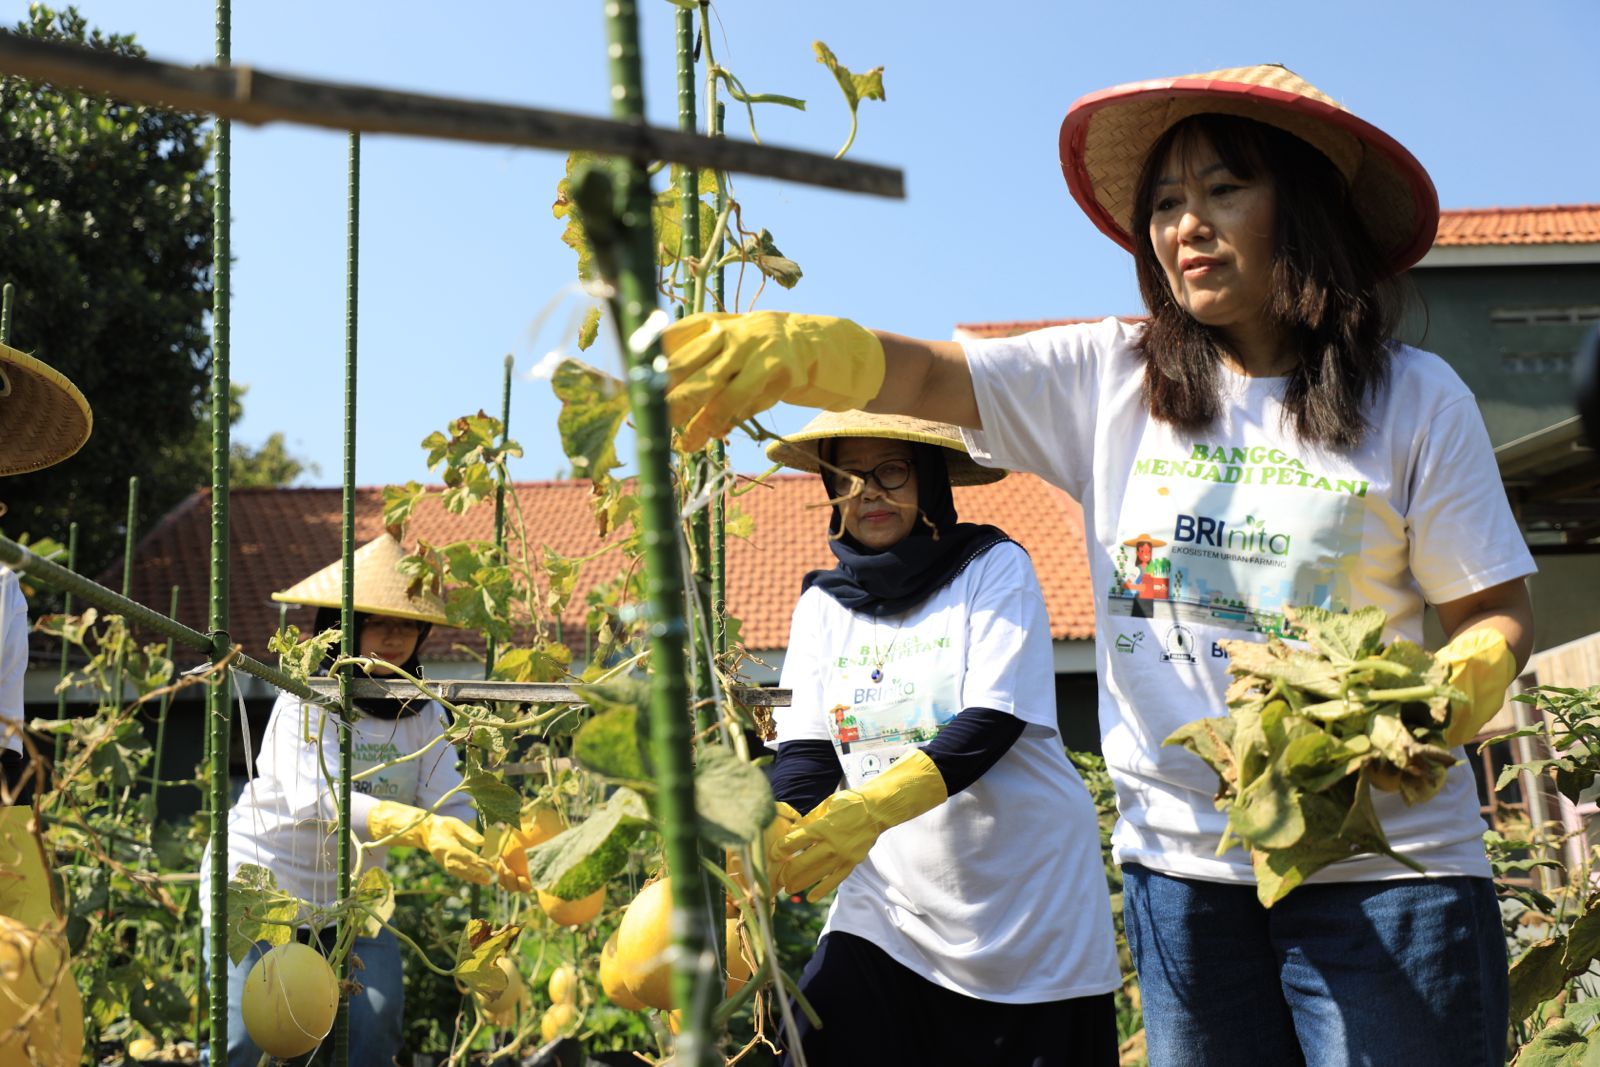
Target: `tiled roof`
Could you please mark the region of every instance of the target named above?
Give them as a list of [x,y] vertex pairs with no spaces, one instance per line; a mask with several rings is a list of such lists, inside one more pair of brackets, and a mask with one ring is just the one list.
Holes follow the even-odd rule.
[[1435,247],[1502,245],[1581,244],[1600,243],[1600,204],[1449,210],[1442,212]]
[[[341,493],[338,489],[277,489],[235,488],[231,500],[231,636],[251,654],[266,657],[266,641],[278,625],[279,607],[270,597],[339,556]],[[826,510],[807,507],[823,499],[819,480],[813,475],[783,474],[743,493],[732,502],[754,521],[750,539],[728,539],[729,602],[732,613],[742,620],[744,645],[751,649],[782,649],[787,643],[790,613],[806,571],[833,564],[824,537]],[[962,520],[997,524],[1028,549],[1041,580],[1055,639],[1087,639],[1093,635],[1093,610],[1080,509],[1064,493],[1031,476],[1014,475],[994,484],[954,490]],[[200,490],[168,514],[136,547],[133,597],[164,610],[173,584],[180,586],[179,621],[205,631],[209,545],[209,490]],[[542,544],[567,557],[599,550],[587,481],[521,482],[513,487],[535,555]],[[408,547],[420,538],[434,544],[492,536],[492,507],[481,506],[462,516],[450,514],[434,499],[416,510],[407,534]],[[615,576],[619,555],[612,553],[583,565],[574,601],[562,619],[563,633],[580,657],[583,652],[584,591]],[[362,544],[381,530],[381,488],[357,489],[356,538]],[[482,647],[459,631],[435,630],[425,654],[430,659],[462,658],[454,644]],[[312,608],[290,607],[286,619],[305,631],[311,622]]]

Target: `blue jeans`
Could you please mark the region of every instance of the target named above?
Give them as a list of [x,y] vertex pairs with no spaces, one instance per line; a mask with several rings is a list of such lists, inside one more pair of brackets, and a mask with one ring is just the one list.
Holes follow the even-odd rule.
[[[391,1067],[401,1050],[404,1003],[401,956],[396,935],[384,928],[376,938],[356,937],[353,950],[363,966],[351,975],[365,988],[351,998],[349,1008],[349,1067]],[[227,1067],[258,1067],[262,1052],[249,1037],[242,1020],[241,1001],[246,978],[255,961],[272,946],[259,941],[240,962],[230,967],[228,981],[229,1018]],[[333,1041],[331,1033],[318,1050],[286,1062],[293,1067],[332,1062]],[[201,1062],[210,1064],[208,1055]]]
[[1447,1064],[1451,1067],[1502,1067],[1506,1059],[1509,1005],[1506,949],[1492,882],[1486,878],[1450,877],[1303,885],[1268,910],[1258,903],[1254,886],[1175,878],[1132,864],[1124,866],[1124,924],[1138,974],[1150,1067],[1337,1067]]

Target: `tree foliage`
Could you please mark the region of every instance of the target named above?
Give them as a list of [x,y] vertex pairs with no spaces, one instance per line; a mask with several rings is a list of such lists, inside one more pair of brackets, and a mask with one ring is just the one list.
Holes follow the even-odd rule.
[[[211,206],[208,167],[209,138],[200,116],[107,101],[6,76],[0,84],[0,280],[16,283],[12,344],[60,370],[80,387],[94,410],[94,431],[82,452],[51,469],[6,480],[0,491],[9,508],[7,529],[63,535],[69,518],[80,522],[80,569],[92,574],[116,556],[125,509],[126,477],[139,474],[144,514],[161,514],[206,480],[208,465],[197,467],[192,443],[205,406],[210,354],[205,318],[211,302]],[[14,29],[23,34],[136,57],[145,54],[131,36],[101,34],[72,7],[57,11],[37,3]]]

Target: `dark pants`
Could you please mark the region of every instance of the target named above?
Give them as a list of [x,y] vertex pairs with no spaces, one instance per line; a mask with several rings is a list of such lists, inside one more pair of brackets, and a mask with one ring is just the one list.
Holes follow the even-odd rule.
[[1452,1067],[1499,1067],[1504,1064],[1508,1016],[1507,957],[1493,884],[1487,878],[1447,876],[1377,882],[1319,883],[1302,886],[1269,909],[1258,903],[1255,885],[1207,882],[1174,877],[1131,864],[1124,866],[1124,926],[1139,977],[1149,1060],[1156,1067],[1376,1067],[1443,1064]]
[[1017,1004],[978,1000],[943,988],[914,973],[867,940],[847,933],[832,932],[822,938],[800,981],[800,989],[824,1024],[813,1028],[797,1005],[792,1005],[805,1055],[811,1067],[885,1067],[896,1064],[915,1064],[919,1067],[1115,1067],[1119,1058],[1113,993],[1043,1003]]

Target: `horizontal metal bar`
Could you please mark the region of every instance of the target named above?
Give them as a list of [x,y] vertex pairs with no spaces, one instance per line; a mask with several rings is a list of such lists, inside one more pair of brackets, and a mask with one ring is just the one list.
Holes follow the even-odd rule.
[[[217,649],[211,638],[165,615],[117,593],[70,569],[38,555],[19,543],[0,535],[0,562],[45,584],[70,594],[106,611],[120,615],[134,624],[151,630],[215,659],[227,654],[227,649]],[[232,666],[302,698],[320,704],[332,706],[338,703],[301,684],[287,674],[240,653],[232,662]]]
[[383,133],[562,150],[579,149],[646,162],[658,160],[885,197],[905,198],[903,171],[814,153],[626,122],[534,108],[282,76],[246,66],[187,66],[119,55],[0,31],[0,72],[100,93],[124,100],[210,114],[253,124],[281,121],[363,133]]
[[[574,692],[582,684],[554,683],[524,683],[505,681],[436,679],[424,678],[424,684],[440,697],[453,703],[464,701],[507,701],[523,703],[581,703],[583,698]],[[416,688],[410,681],[401,679],[354,678],[351,682],[351,694],[353,699],[401,698],[416,695]],[[746,706],[787,707],[790,703],[791,690],[755,687],[733,687],[728,694],[732,702]],[[338,694],[338,679],[333,677],[308,678],[306,683],[320,694]]]

